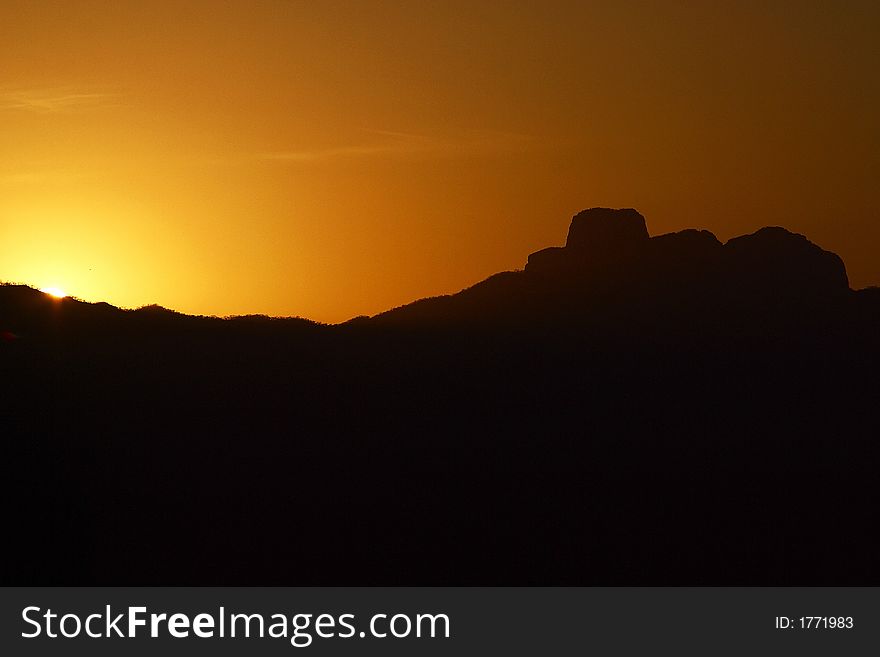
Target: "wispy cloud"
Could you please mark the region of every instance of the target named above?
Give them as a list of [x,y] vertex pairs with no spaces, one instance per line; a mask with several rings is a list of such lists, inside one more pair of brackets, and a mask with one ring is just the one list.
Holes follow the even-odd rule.
[[43,114],[63,113],[98,108],[116,104],[118,98],[116,94],[74,88],[67,86],[57,86],[53,87],[18,89],[0,89],[0,111],[19,111]]
[[60,170],[0,171],[0,187],[33,186],[51,184],[63,184],[93,178],[98,174],[93,171],[86,172],[82,171]]
[[472,155],[487,155],[520,152],[532,147],[535,141],[532,137],[518,134],[494,132],[460,137],[437,137],[385,130],[369,130],[373,138],[360,144],[311,149],[298,149],[274,151],[257,154],[258,159],[269,161],[290,162],[311,162],[351,158],[426,156],[442,157]]
[[385,146],[368,146],[350,146],[319,149],[290,150],[261,153],[257,155],[258,159],[273,161],[308,162],[331,159],[351,157],[361,157],[406,152],[401,149],[397,149]]

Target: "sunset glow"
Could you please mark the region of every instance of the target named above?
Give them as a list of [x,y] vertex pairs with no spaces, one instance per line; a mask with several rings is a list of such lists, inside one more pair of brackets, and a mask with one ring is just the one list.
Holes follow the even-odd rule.
[[81,298],[129,307],[157,303],[189,313],[299,315],[330,322],[373,313],[423,297],[457,291],[497,271],[523,267],[523,255],[564,238],[565,218],[588,206],[635,207],[650,217],[654,234],[692,226],[713,230],[722,240],[771,223],[803,233],[845,258],[854,287],[880,284],[880,202],[875,188],[880,164],[880,78],[874,70],[880,58],[880,3],[705,3],[583,2],[507,3],[205,2],[60,3],[4,2],[0,8],[0,39],[5,47],[0,87],[0,281],[61,280]]
[[50,296],[60,299],[66,297],[67,295],[63,290],[57,287],[45,287],[40,289],[40,291]]

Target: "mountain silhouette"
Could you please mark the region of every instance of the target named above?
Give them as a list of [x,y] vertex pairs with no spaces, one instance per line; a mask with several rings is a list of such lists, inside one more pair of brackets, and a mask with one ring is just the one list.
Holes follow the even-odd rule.
[[573,217],[565,247],[549,247],[530,255],[523,271],[500,273],[458,294],[423,300],[380,314],[374,320],[387,325],[433,326],[452,323],[518,326],[551,325],[555,329],[576,326],[579,331],[604,324],[615,331],[627,329],[614,323],[626,318],[652,330],[675,329],[698,322],[708,330],[724,329],[732,320],[738,323],[751,311],[767,314],[769,305],[801,316],[805,312],[829,310],[851,297],[845,266],[839,257],[782,228],[766,228],[723,244],[709,231],[688,230],[650,238],[643,216],[633,209],[592,208]]
[[652,237],[638,211],[592,208],[573,217],[565,245],[533,252],[522,270],[497,274],[456,294],[427,299],[338,325],[254,316],[224,319],[188,316],[155,306],[132,310],[51,297],[24,286],[0,285],[0,347],[5,383],[2,407],[6,481],[11,487],[6,533],[17,538],[2,579],[10,584],[397,584],[782,585],[880,583],[876,552],[880,329],[880,289],[851,290],[843,260],[798,235],[774,226],[723,243],[707,230],[689,230]]

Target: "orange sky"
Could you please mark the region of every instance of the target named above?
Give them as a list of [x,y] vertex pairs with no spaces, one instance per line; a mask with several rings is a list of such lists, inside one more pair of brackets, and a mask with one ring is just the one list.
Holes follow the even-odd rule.
[[880,2],[473,2],[22,2],[3,0],[0,17],[0,279],[61,288],[78,297],[132,307],[156,302],[189,313],[299,315],[330,322],[372,313],[425,296],[455,291],[500,270],[522,267],[529,252],[563,242],[570,215],[594,205],[637,207],[655,234],[692,226],[713,230],[722,240],[767,224],[783,224],[844,256],[854,285],[880,284],[880,73]]

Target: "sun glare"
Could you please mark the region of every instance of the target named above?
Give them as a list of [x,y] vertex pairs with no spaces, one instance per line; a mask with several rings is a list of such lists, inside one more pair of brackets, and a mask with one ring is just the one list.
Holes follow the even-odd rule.
[[66,297],[67,295],[63,290],[57,287],[45,287],[40,289],[40,291],[55,298],[61,299]]

